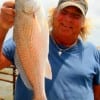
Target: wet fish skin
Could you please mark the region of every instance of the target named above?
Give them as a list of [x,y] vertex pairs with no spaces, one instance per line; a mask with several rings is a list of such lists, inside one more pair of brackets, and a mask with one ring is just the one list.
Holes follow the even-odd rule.
[[[24,83],[29,89],[33,89],[34,91],[34,100],[47,100],[45,92],[45,84],[44,80],[45,72],[46,69],[50,71],[47,72],[50,72],[49,75],[50,73],[49,77],[52,78],[51,70],[49,64],[48,59],[49,41],[49,31],[48,26],[46,21],[44,12],[42,7],[39,1],[40,0],[16,0],[15,3],[16,14],[14,28],[14,32],[13,37],[16,44],[15,61],[15,63],[20,73],[22,79]],[[48,68],[45,67],[47,66]]]

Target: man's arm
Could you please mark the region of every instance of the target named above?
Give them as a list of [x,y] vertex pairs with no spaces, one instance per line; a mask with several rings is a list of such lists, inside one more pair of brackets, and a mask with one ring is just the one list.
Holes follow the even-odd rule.
[[10,1],[6,1],[3,5],[0,10],[0,69],[1,69],[10,65],[11,65],[11,62],[6,58],[2,52],[2,48],[3,42],[5,38],[7,31],[8,33],[9,28],[11,28],[14,22],[15,11],[14,10],[14,2]]
[[95,85],[94,88],[94,100],[100,100],[100,85]]

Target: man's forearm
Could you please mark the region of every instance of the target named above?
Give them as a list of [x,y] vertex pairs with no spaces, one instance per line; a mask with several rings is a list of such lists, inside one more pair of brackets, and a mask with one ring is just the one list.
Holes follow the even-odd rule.
[[95,85],[94,88],[94,100],[100,100],[100,85]]
[[0,28],[0,50],[1,50],[3,42],[5,38],[6,34],[8,31],[8,29],[3,29],[1,26]]

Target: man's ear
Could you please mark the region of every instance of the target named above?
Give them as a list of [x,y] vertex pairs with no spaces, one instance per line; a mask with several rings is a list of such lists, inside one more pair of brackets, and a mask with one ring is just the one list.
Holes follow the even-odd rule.
[[57,9],[55,8],[53,15],[55,17],[57,13]]
[[81,25],[83,29],[85,25],[85,18],[82,19],[82,24]]

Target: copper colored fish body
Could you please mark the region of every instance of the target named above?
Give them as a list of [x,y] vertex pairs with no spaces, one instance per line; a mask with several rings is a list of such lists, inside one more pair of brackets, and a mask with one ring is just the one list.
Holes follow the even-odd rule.
[[33,89],[34,93],[34,100],[47,100],[45,92],[45,76],[52,78],[51,70],[49,64],[48,59],[49,41],[49,31],[48,26],[46,20],[46,19],[43,8],[39,0],[16,0],[15,3],[16,14],[14,27],[14,31],[13,38],[16,44],[15,59],[15,63],[17,67],[23,81],[27,88],[28,87],[29,89]]

